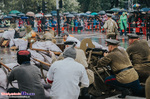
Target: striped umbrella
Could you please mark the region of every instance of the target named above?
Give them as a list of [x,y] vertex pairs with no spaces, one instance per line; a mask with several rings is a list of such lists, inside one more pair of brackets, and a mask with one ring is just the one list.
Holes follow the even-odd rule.
[[141,5],[139,4],[134,4],[133,7],[139,7]]

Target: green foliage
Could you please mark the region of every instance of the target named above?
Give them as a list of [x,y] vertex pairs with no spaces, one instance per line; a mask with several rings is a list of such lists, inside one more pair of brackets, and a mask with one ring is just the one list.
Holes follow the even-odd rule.
[[[80,2],[81,7],[80,11],[83,12],[85,12],[89,10],[89,5],[91,0],[78,0],[79,4]],[[93,0],[93,1],[94,1],[95,0]]]
[[76,1],[78,0],[64,0],[63,2],[63,6],[62,10],[63,12],[67,11],[71,12],[74,11],[78,12],[78,11],[80,7],[79,2]]
[[[39,5],[41,12],[42,10],[42,0],[2,0],[1,2],[0,0],[0,5],[6,5],[3,7],[4,6],[0,6],[0,9],[7,14],[12,10],[17,10],[21,12],[26,13],[29,11],[31,11],[35,13],[38,13],[38,5]],[[78,11],[78,10],[80,7],[79,2],[76,0],[63,0],[63,6],[62,11]],[[56,10],[56,0],[45,0],[43,1],[48,2],[47,7],[48,11],[47,9],[46,13],[50,13],[52,10]]]
[[91,0],[89,6],[89,11],[96,12],[98,12],[102,9],[100,4],[101,4],[100,0]]
[[[85,11],[99,12],[101,10],[109,10],[111,5],[111,0],[63,0],[63,8],[60,10],[64,12],[64,11],[68,11],[70,12],[74,11],[79,12],[87,12]],[[38,5],[39,5],[41,12],[42,10],[42,0],[0,0],[0,10],[1,10],[7,14],[12,10],[17,10],[21,12],[25,13],[29,11],[31,11],[35,13],[38,13]],[[47,9],[46,13],[50,13],[52,10],[56,10],[56,0],[45,0],[43,1],[48,2],[47,7],[48,11]],[[146,7],[146,1],[149,1],[147,0],[133,0],[135,4],[136,3],[140,3],[141,5],[141,7]],[[119,3],[119,7],[124,9],[125,5],[124,1],[129,1],[127,0],[118,0],[120,1]]]

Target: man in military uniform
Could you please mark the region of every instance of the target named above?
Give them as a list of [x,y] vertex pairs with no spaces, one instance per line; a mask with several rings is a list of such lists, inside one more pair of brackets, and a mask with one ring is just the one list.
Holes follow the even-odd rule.
[[52,28],[48,26],[48,28],[47,28],[51,34],[55,37],[57,34],[53,29],[52,31]]
[[121,91],[122,91],[122,95],[118,97],[122,98],[125,98],[126,94],[128,94],[128,92],[126,88],[131,88],[131,90],[132,90],[134,94],[139,94],[142,88],[141,88],[138,78],[139,78],[137,73],[133,67],[131,62],[129,58],[128,57],[128,53],[127,55],[126,51],[118,49],[118,47],[119,41],[111,39],[106,39],[106,41],[108,45],[108,47],[109,53],[104,53],[104,57],[99,60],[98,62],[98,66],[105,66],[109,65],[111,68],[113,73],[114,74],[110,76],[106,78],[105,79],[105,84],[108,85],[109,85]]
[[126,49],[128,50],[126,50],[129,56],[131,61],[132,61],[133,66],[138,73],[140,78],[140,82],[141,81],[145,83],[145,81],[148,77],[150,74],[150,52],[149,47],[146,41],[144,40],[139,40],[139,39],[138,35],[134,34],[130,34],[128,35],[129,39],[129,42],[130,46]]
[[45,29],[44,32],[45,30],[45,34],[44,34],[42,39],[44,40],[48,40],[54,42],[52,43],[56,43],[56,40],[52,39],[55,37],[49,32],[49,29]]
[[111,14],[107,14],[108,18],[109,19],[105,22],[104,27],[106,30],[107,28],[107,39],[111,38],[112,39],[116,39],[116,35],[117,35],[115,32],[115,28],[119,29],[118,28],[117,23],[112,19],[112,15]]
[[146,87],[145,85],[146,89],[145,87],[146,91],[145,89],[146,95],[146,99],[150,99],[150,75],[146,81]]

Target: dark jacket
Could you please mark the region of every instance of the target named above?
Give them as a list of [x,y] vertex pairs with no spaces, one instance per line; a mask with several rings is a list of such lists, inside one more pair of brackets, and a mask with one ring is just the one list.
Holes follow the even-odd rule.
[[28,63],[26,64],[22,64],[22,65],[15,68],[14,68],[8,76],[8,81],[11,82],[15,80],[19,81],[18,82],[18,84],[20,92],[23,91],[27,92],[28,93],[35,93],[35,95],[30,97],[32,98],[30,99],[45,99],[44,89],[41,83],[41,74],[39,70],[36,66],[31,65]]

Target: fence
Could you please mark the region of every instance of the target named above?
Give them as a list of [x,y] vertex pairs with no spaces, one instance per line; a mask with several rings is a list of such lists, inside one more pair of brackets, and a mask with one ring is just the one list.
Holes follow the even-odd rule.
[[[72,27],[70,24],[66,24],[62,27],[61,28],[62,33],[65,31],[63,30],[68,30],[66,31],[73,33],[71,34],[77,33],[81,33],[85,31],[89,31],[93,32],[94,31],[102,33],[102,32],[105,33],[106,33],[106,29],[105,31],[102,25],[99,24],[101,23],[96,24],[92,23],[88,24],[84,24],[84,26],[79,26],[75,27],[77,26]],[[147,33],[147,29],[148,29],[150,28],[145,26],[148,25],[146,23],[142,23],[138,26],[136,22],[136,24],[130,23],[128,23],[127,32],[128,33],[135,33],[143,35],[145,35],[146,37]],[[58,32],[57,26],[53,27],[51,27],[52,29],[53,30],[57,32]],[[120,32],[120,27],[118,29]],[[124,32],[124,30],[121,31]]]

